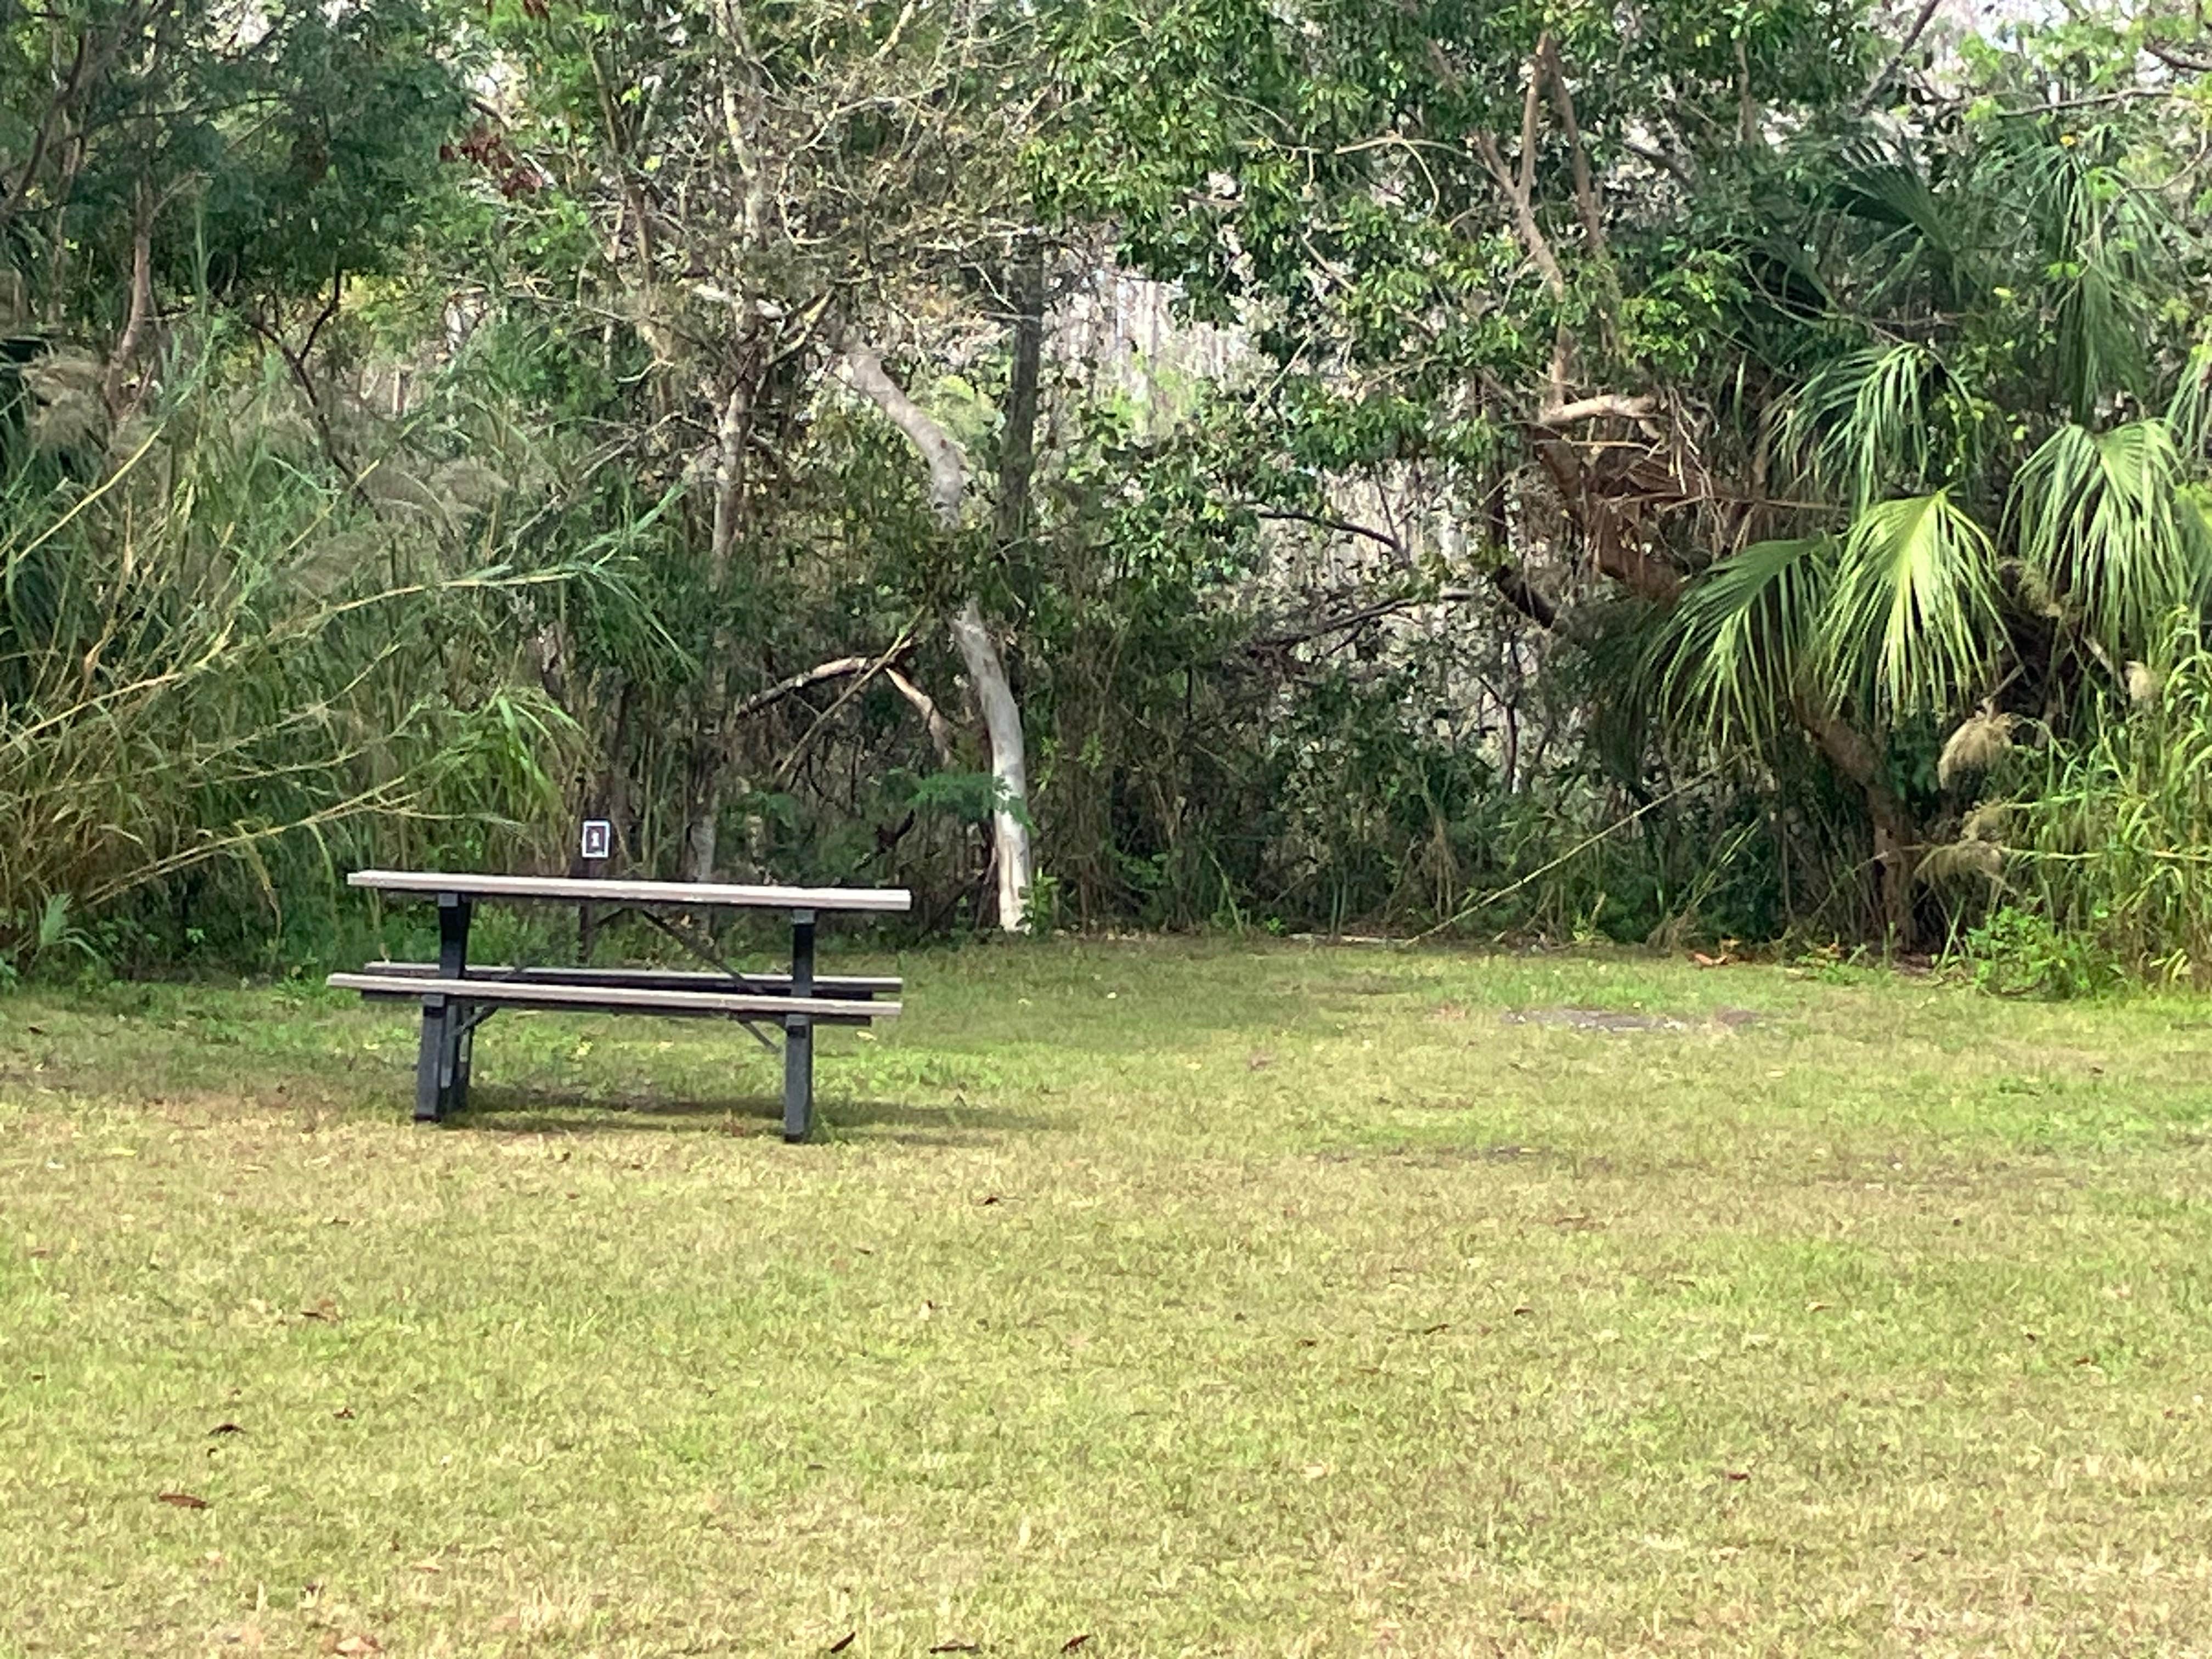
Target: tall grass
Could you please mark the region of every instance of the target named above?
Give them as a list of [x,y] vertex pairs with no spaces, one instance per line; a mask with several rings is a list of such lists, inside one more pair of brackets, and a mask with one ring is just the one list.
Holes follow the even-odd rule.
[[74,477],[46,456],[19,456],[0,501],[0,965],[12,966],[72,935],[65,919],[114,908],[165,884],[219,872],[276,910],[282,900],[272,858],[328,858],[337,844],[403,849],[410,839],[525,828],[556,793],[570,727],[523,672],[514,611],[574,573],[514,568],[499,561],[495,525],[471,533],[379,515],[359,492],[299,452],[260,406],[198,382],[175,398],[164,415]]
[[2043,750],[2016,750],[2026,775],[2003,812],[2004,877],[2012,906],[2039,916],[2058,935],[2077,937],[2131,972],[2155,978],[2203,977],[2212,971],[2212,653],[2191,647],[2165,677],[2162,684],[2127,709],[2114,708],[2085,738]]

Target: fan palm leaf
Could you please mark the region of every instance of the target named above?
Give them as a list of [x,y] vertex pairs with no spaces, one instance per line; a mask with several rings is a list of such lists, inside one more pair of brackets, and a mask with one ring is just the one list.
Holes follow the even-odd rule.
[[2022,562],[2112,659],[2143,654],[2174,609],[2200,602],[2212,577],[2212,539],[2197,500],[2191,492],[2174,430],[2164,418],[2133,422],[2098,434],[2075,424],[2059,428],[2030,457],[2014,483],[2013,511]]
[[1823,609],[1814,645],[1818,680],[1835,707],[1858,709],[1881,724],[1911,712],[1955,708],[1982,690],[2003,637],[1996,558],[1990,537],[1945,489],[1879,501],[1858,514],[1844,538],[1830,603]]
[[2212,344],[2199,344],[2190,353],[2165,413],[2178,452],[2185,463],[2200,463],[2207,459],[2208,446],[2212,446]]
[[1971,447],[1972,410],[1961,403],[1940,357],[1922,344],[1905,343],[1851,351],[1811,374],[1784,416],[1781,435],[1785,453],[1795,454],[1816,485],[1861,509],[1899,489],[1925,486],[1955,470]]
[[1688,587],[1675,609],[1661,647],[1660,677],[1668,705],[1724,746],[1735,741],[1766,747],[1802,688],[1813,641],[1832,588],[1839,541],[1831,535],[1756,543],[1716,563]]

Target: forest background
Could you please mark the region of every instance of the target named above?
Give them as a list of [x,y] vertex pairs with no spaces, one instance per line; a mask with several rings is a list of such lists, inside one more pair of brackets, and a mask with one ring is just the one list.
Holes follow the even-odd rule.
[[2212,971],[2212,264],[2206,241],[2209,37],[2194,9],[2106,3],[1994,20],[1844,0],[59,0],[0,15],[0,976],[303,966],[356,947],[368,920],[337,878],[357,864],[562,869],[583,817],[610,817],[626,872],[911,886],[915,933],[1207,927],[1956,953],[1996,988],[2065,993]]

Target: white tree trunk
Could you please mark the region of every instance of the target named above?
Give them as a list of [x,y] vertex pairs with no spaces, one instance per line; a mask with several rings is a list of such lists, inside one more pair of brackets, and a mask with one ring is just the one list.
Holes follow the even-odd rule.
[[1000,651],[984,622],[976,601],[970,598],[951,621],[951,631],[975,692],[988,736],[993,774],[1001,802],[992,815],[1000,923],[1005,932],[1022,929],[1032,878],[1030,846],[1026,827],[1017,814],[1027,801],[1025,753],[1020,716]]
[[[970,597],[951,621],[949,629],[975,692],[988,737],[993,775],[1000,786],[1002,805],[992,817],[1000,927],[1009,933],[1022,931],[1033,872],[1030,839],[1024,822],[1027,801],[1025,746],[1019,711],[999,648],[984,623],[977,600]],[[957,442],[890,379],[872,347],[854,342],[843,354],[849,384],[875,404],[912,443],[928,467],[932,510],[940,527],[948,532],[957,529],[966,480],[965,459]]]

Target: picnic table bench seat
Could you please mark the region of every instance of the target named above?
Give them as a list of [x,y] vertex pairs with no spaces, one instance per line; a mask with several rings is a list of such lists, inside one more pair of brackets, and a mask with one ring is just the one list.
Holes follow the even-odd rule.
[[[740,974],[648,967],[580,967],[556,964],[494,964],[468,968],[468,979],[512,984],[621,988],[682,991],[744,990],[771,998],[788,996],[793,978],[789,974],[746,971]],[[440,965],[433,962],[377,961],[347,978],[377,977],[409,981],[387,988],[352,987],[370,996],[412,998],[421,994],[416,981],[440,977]],[[815,975],[812,987],[817,996],[866,1001],[900,993],[903,982],[895,976]],[[896,1005],[875,1004],[878,1012],[886,1015],[897,1012]]]
[[[437,962],[373,962],[359,972],[331,974],[327,983],[374,1000],[418,1000],[422,1012],[415,1115],[433,1122],[466,1104],[475,1029],[501,1007],[733,1019],[760,1036],[759,1024],[780,1025],[784,1035],[784,1131],[787,1140],[804,1140],[811,1127],[814,1025],[865,1025],[900,1013],[898,978],[815,975],[815,923],[819,911],[896,913],[910,907],[905,890],[810,888],[398,871],[362,871],[348,877],[353,886],[435,899],[441,933]],[[637,914],[708,965],[708,970],[595,966],[470,965],[467,951],[472,913],[477,902],[572,903]],[[727,968],[666,920],[667,913],[733,908],[781,910],[792,926],[791,969],[787,973],[750,973]]]
[[561,983],[536,979],[488,977],[474,973],[458,979],[368,971],[332,974],[326,981],[335,988],[356,990],[371,998],[415,1000],[441,994],[477,1005],[723,1018],[805,1016],[817,1022],[864,1024],[899,1014],[899,1003],[824,995],[803,997],[747,991],[725,978],[720,989],[632,986],[617,983]]

